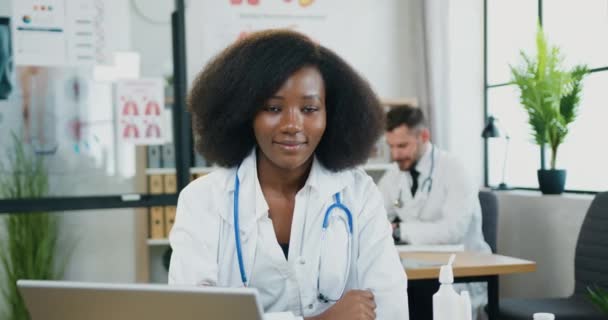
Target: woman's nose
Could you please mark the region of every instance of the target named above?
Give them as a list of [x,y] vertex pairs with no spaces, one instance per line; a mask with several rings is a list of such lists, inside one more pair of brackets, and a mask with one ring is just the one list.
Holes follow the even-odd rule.
[[302,116],[300,110],[297,108],[287,108],[284,112],[281,121],[281,128],[284,132],[289,133],[296,133],[302,130]]

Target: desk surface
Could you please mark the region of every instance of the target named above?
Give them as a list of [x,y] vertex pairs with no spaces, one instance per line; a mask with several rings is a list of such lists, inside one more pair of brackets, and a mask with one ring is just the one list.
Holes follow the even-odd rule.
[[[456,257],[453,268],[455,277],[482,276],[534,272],[536,269],[536,263],[532,261],[495,254],[488,254],[469,252],[456,252]],[[412,259],[418,261],[441,264],[446,264],[451,253],[441,252],[400,252],[401,259]],[[411,268],[405,268],[409,280],[424,279],[436,279],[439,275],[439,265],[423,266]]]

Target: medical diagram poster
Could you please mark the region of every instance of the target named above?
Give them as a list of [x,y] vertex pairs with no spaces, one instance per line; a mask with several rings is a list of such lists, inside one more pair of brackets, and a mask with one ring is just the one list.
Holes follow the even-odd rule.
[[161,78],[141,78],[143,79],[125,80],[121,80],[116,83],[116,94],[115,99],[116,113],[116,130],[119,143],[129,143],[137,145],[150,145],[166,143],[168,137],[165,126],[166,118],[164,114],[164,95],[163,82]]

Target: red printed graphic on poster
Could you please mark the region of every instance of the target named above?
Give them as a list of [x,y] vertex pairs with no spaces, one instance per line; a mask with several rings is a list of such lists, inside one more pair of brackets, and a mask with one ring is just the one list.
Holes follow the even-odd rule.
[[164,123],[165,119],[164,112],[164,95],[162,79],[158,78],[145,78],[147,79],[125,80],[118,81],[116,85],[116,120],[117,136],[121,142],[132,143],[138,145],[145,145],[162,144],[167,141],[167,135]]

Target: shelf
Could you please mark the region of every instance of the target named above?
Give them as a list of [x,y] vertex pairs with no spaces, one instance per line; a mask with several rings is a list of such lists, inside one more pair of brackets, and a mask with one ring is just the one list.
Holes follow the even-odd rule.
[[167,239],[147,239],[147,242],[148,246],[165,246],[169,245],[169,240]]
[[176,169],[174,168],[146,168],[145,172],[147,176],[148,175],[152,175],[169,174],[174,174],[176,173]]

